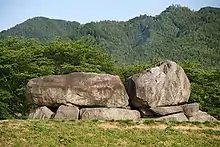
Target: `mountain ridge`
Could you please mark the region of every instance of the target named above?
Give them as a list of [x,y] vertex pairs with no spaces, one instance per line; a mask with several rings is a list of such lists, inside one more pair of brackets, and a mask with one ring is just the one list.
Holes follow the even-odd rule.
[[35,17],[15,26],[8,30],[0,32],[0,38],[3,39],[9,36],[15,37],[36,38],[43,42],[60,38],[70,39],[74,41],[87,36],[94,38],[98,44],[99,44],[121,64],[127,63],[130,64],[150,62],[156,58],[169,59],[176,61],[189,60],[194,60],[208,66],[215,66],[220,64],[219,54],[220,55],[219,47],[220,45],[220,21],[220,8],[210,7],[204,7],[197,11],[193,11],[186,7],[183,7],[179,5],[172,5],[156,16],[141,15],[133,18],[127,21],[113,21],[107,20],[96,22],[91,22],[84,24],[74,21],[68,21],[56,19],[51,19],[44,17]]

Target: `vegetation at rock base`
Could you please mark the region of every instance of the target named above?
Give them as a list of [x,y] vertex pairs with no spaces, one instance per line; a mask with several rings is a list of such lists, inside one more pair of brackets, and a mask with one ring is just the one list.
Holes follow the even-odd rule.
[[112,122],[90,121],[72,121],[44,120],[38,121],[20,120],[12,120],[8,121],[0,121],[0,145],[3,146],[72,146],[82,146],[80,147],[89,146],[104,146],[159,146],[209,146],[216,147],[220,146],[220,139],[219,137],[220,133],[219,129],[220,125],[218,124],[210,124],[213,126],[211,127],[206,124],[200,124],[180,123],[176,124],[176,123],[165,124],[157,122],[151,122],[147,124],[143,124],[138,122]]

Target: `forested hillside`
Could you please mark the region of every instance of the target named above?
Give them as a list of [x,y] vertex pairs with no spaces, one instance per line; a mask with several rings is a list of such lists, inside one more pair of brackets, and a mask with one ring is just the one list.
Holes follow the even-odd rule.
[[6,31],[2,31],[0,34],[1,38],[6,38],[9,36],[15,37],[15,36],[19,37],[32,38],[36,38],[43,42],[56,39],[58,37],[62,37],[64,38],[73,34],[79,29],[80,23],[61,20],[56,20],[43,17],[36,17],[26,21],[21,24],[19,24],[12,28]]
[[118,61],[118,64],[129,63],[127,64],[144,63],[149,63],[156,58],[175,60],[173,61],[192,60],[197,61],[209,68],[214,68],[219,67],[220,63],[220,18],[220,9],[218,8],[207,7],[203,8],[198,11],[193,11],[186,7],[182,7],[178,5],[173,5],[169,7],[159,15],[154,17],[142,15],[125,22],[109,21],[93,22],[85,24],[80,24],[76,22],[72,22],[60,20],[55,20],[42,17],[37,17],[26,21],[6,31],[2,31],[0,34],[0,38],[5,38],[9,36],[15,36],[29,38],[36,38],[43,42],[50,40],[53,40],[58,37],[71,39],[75,41],[82,37],[89,36],[95,38],[97,44],[99,44]]

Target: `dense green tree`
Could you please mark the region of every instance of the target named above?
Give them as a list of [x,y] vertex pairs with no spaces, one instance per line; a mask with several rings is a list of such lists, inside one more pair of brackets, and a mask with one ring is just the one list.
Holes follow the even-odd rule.
[[190,102],[196,102],[200,103],[200,108],[205,111],[213,115],[219,119],[220,119],[220,74],[220,70],[207,70],[201,69],[201,65],[198,64],[198,63],[187,61],[183,61],[185,62],[180,63],[183,67],[190,81],[191,85],[191,91]]

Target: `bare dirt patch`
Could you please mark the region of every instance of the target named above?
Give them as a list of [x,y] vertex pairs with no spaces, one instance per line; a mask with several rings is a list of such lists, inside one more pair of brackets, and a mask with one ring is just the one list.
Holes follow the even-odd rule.
[[127,142],[125,140],[119,139],[116,144],[118,146],[126,146],[127,144]]
[[211,130],[220,131],[220,127],[212,127],[202,126],[198,126],[192,125],[190,126],[186,125],[188,126],[178,125],[176,126],[172,126],[173,129],[182,130]]
[[151,125],[139,124],[140,125],[128,126],[124,129],[131,129],[135,128],[142,129],[166,129],[168,126],[164,124],[155,125]]
[[98,128],[99,127],[106,129],[120,129],[120,124],[116,122],[111,122],[113,123],[108,122],[104,123],[98,124]]
[[142,129],[153,129],[151,128],[156,129],[166,129],[167,127],[168,126],[163,124],[157,125],[146,125],[142,124],[130,126],[123,126],[116,122],[112,122],[112,123],[107,122],[105,123],[98,124],[98,128],[99,127],[106,129],[131,129],[135,128]]
[[[0,123],[0,127],[9,126],[9,127],[17,129],[22,127],[26,125],[22,122],[24,121],[16,121],[18,122],[11,121],[13,122],[6,120],[2,120]],[[6,123],[9,122],[11,123]]]
[[171,126],[164,124],[151,125],[141,124],[129,126],[123,126],[116,122],[106,122],[104,123],[98,124],[98,128],[99,127],[106,129],[131,129],[135,128],[142,129],[165,129],[169,127],[169,128],[177,130],[211,130],[220,131],[220,127],[219,126],[217,127],[200,126],[192,125],[181,125]]

